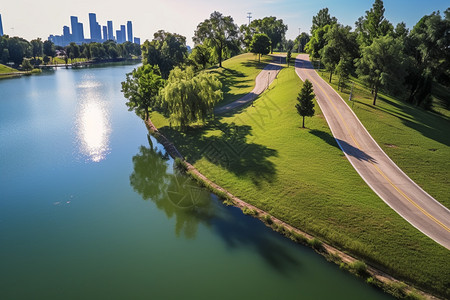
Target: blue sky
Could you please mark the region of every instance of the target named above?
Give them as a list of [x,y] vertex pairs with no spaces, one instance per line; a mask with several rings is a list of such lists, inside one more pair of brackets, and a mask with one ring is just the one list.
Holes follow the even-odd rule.
[[[70,15],[78,16],[80,21],[84,23],[85,37],[89,37],[88,13],[93,12],[97,13],[97,19],[101,25],[106,25],[106,20],[113,20],[115,29],[129,20],[133,21],[134,33],[143,40],[151,38],[154,32],[161,29],[182,34],[187,37],[188,44],[192,45],[192,36],[198,23],[209,17],[210,13],[216,10],[226,15],[231,15],[238,25],[249,22],[246,17],[248,12],[252,12],[253,18],[262,18],[266,16],[275,16],[283,19],[288,26],[287,38],[294,39],[300,29],[309,33],[312,18],[321,8],[328,7],[331,14],[336,17],[340,23],[354,27],[354,22],[372,6],[374,0],[348,0],[344,1],[322,0],[307,1],[299,0],[265,0],[261,1],[251,0],[206,0],[184,1],[166,0],[162,1],[144,0],[111,1],[107,0],[79,0],[75,2],[56,0],[42,0],[38,1],[22,0],[2,1],[0,12],[2,16],[4,32],[10,35],[18,35],[30,40],[37,37],[45,39],[51,34],[61,34],[63,25],[70,25]],[[413,27],[421,17],[437,10],[443,11],[450,6],[448,1],[436,0],[384,0],[386,10],[385,17],[395,25],[403,20],[409,28]]]

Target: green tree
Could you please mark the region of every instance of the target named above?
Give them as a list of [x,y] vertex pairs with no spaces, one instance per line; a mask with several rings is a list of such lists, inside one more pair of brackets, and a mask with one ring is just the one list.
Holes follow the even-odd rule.
[[184,63],[188,55],[186,43],[186,39],[184,36],[160,30],[154,34],[154,39],[151,41],[146,40],[142,46],[142,55],[144,64],[157,65],[161,72],[162,78],[167,78],[170,72],[174,67],[179,66]]
[[296,107],[298,113],[302,118],[302,128],[305,128],[304,123],[305,125],[305,117],[310,117],[314,116],[315,111],[314,108],[314,104],[313,100],[315,96],[312,83],[307,79],[306,79],[298,96],[297,99],[298,102],[295,107]]
[[167,84],[161,92],[161,96],[164,102],[164,106],[170,117],[171,122],[178,124],[182,130],[186,129],[189,124],[199,121],[205,122],[209,118],[213,116],[213,111],[214,107],[219,101],[223,99],[222,85],[215,75],[203,72],[196,76],[193,67],[187,67],[184,71],[177,67],[170,72]]
[[372,8],[368,11],[366,11],[366,15],[364,17],[360,17],[356,23],[356,31],[358,34],[358,40],[359,44],[363,46],[367,46],[371,44],[373,40],[381,36],[384,36],[393,31],[393,26],[384,16],[385,8],[382,0],[375,0]]
[[5,64],[9,62],[9,50],[6,48],[5,47],[2,51],[2,53],[1,60],[3,64]]
[[313,16],[312,21],[311,33],[313,34],[316,29],[321,28],[322,28],[327,25],[332,25],[337,23],[337,19],[334,17],[330,16],[328,8],[324,8],[320,10],[316,16]]
[[297,50],[299,52],[304,52],[306,44],[310,41],[311,38],[307,33],[303,32],[298,36],[297,36],[295,40],[294,39],[295,48],[297,48],[293,50]]
[[41,39],[42,38],[36,38],[38,39],[31,40],[32,54],[32,55],[35,60],[39,57],[43,55],[43,43]]
[[325,25],[325,26],[315,29],[310,40],[309,41],[306,45],[305,49],[307,53],[309,53],[312,58],[315,59],[319,59],[320,57],[321,50],[323,49],[326,44],[325,35],[328,31],[330,29],[330,25]]
[[193,40],[195,44],[203,44],[213,49],[213,51],[218,60],[219,67],[222,67],[222,60],[227,51],[235,51],[238,47],[239,40],[238,29],[231,16],[224,16],[216,11],[211,14],[209,19],[207,19],[199,24],[194,34]]
[[29,60],[30,59],[23,59],[22,65],[22,69],[26,71],[31,71],[33,67],[32,66]]
[[189,57],[195,64],[199,65],[204,69],[206,68],[211,59],[211,50],[207,47],[204,45],[198,44],[200,45],[195,46],[191,53]]
[[362,51],[362,56],[357,63],[357,73],[361,79],[367,82],[372,89],[374,95],[373,102],[375,106],[378,93],[380,87],[384,87],[389,88],[390,85],[400,85],[404,78],[405,72],[403,65],[404,58],[403,53],[403,47],[400,41],[390,36],[383,36],[379,38],[376,38],[370,46],[366,46]]
[[264,55],[269,53],[271,48],[271,42],[269,38],[266,34],[255,34],[250,45],[250,51],[255,54],[259,54],[259,62],[262,54],[263,55]]
[[48,56],[52,58],[56,56],[56,52],[54,43],[48,40],[47,40],[43,42],[43,54]]
[[288,28],[284,23],[282,19],[276,19],[276,17],[264,17],[266,18],[253,20],[250,24],[250,28],[254,29],[249,31],[253,33],[253,34],[260,33],[266,34],[269,38],[271,42],[270,48],[270,52],[273,53],[273,48],[275,47],[285,39],[285,34]]
[[159,107],[159,97],[158,97],[160,89],[164,87],[164,81],[161,77],[158,67],[146,64],[134,70],[126,75],[126,81],[122,82],[122,91],[128,100],[127,105],[129,111],[135,111],[136,114],[146,121],[149,119],[149,113]]
[[47,55],[44,55],[43,60],[44,64],[49,64],[47,63],[51,60],[50,59]]

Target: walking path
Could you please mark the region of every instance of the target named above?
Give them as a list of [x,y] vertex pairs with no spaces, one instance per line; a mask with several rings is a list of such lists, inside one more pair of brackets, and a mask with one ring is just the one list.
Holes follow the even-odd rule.
[[[217,114],[222,114],[230,111],[238,107],[240,107],[251,102],[263,92],[266,90],[276,77],[278,73],[283,67],[280,63],[272,62],[267,65],[258,75],[255,80],[255,86],[253,90],[248,94],[237,100],[233,102],[223,106],[215,108],[214,113]],[[272,56],[276,57],[279,55],[274,55]],[[275,60],[279,60],[277,57]]]
[[378,196],[401,216],[415,227],[441,245],[450,250],[450,210],[445,207],[424,191],[403,172],[384,152],[370,135],[354,113],[336,91],[321,78],[314,69],[307,54],[299,54],[296,59],[295,65],[298,76],[303,80],[307,79],[312,82],[318,103],[337,142],[349,161],[360,175]]

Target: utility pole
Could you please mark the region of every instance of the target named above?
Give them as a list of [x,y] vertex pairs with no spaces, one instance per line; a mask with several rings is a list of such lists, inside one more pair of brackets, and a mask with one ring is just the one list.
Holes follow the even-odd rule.
[[301,34],[301,29],[299,26],[298,30],[299,28],[299,42],[298,49],[298,53],[300,53],[301,41],[301,36],[300,38]]
[[247,18],[249,19],[249,25],[250,25],[252,17],[251,15],[253,14],[250,12],[246,13],[248,14]]

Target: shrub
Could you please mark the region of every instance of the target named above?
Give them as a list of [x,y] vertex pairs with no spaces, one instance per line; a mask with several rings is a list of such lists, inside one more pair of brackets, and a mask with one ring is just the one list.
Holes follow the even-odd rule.
[[361,276],[363,276],[367,275],[367,265],[363,262],[358,260],[354,262],[350,265],[350,266],[352,270],[354,270],[355,273]]
[[323,245],[321,241],[316,238],[314,238],[308,241],[308,242],[312,248],[313,248],[319,251],[323,250]]

